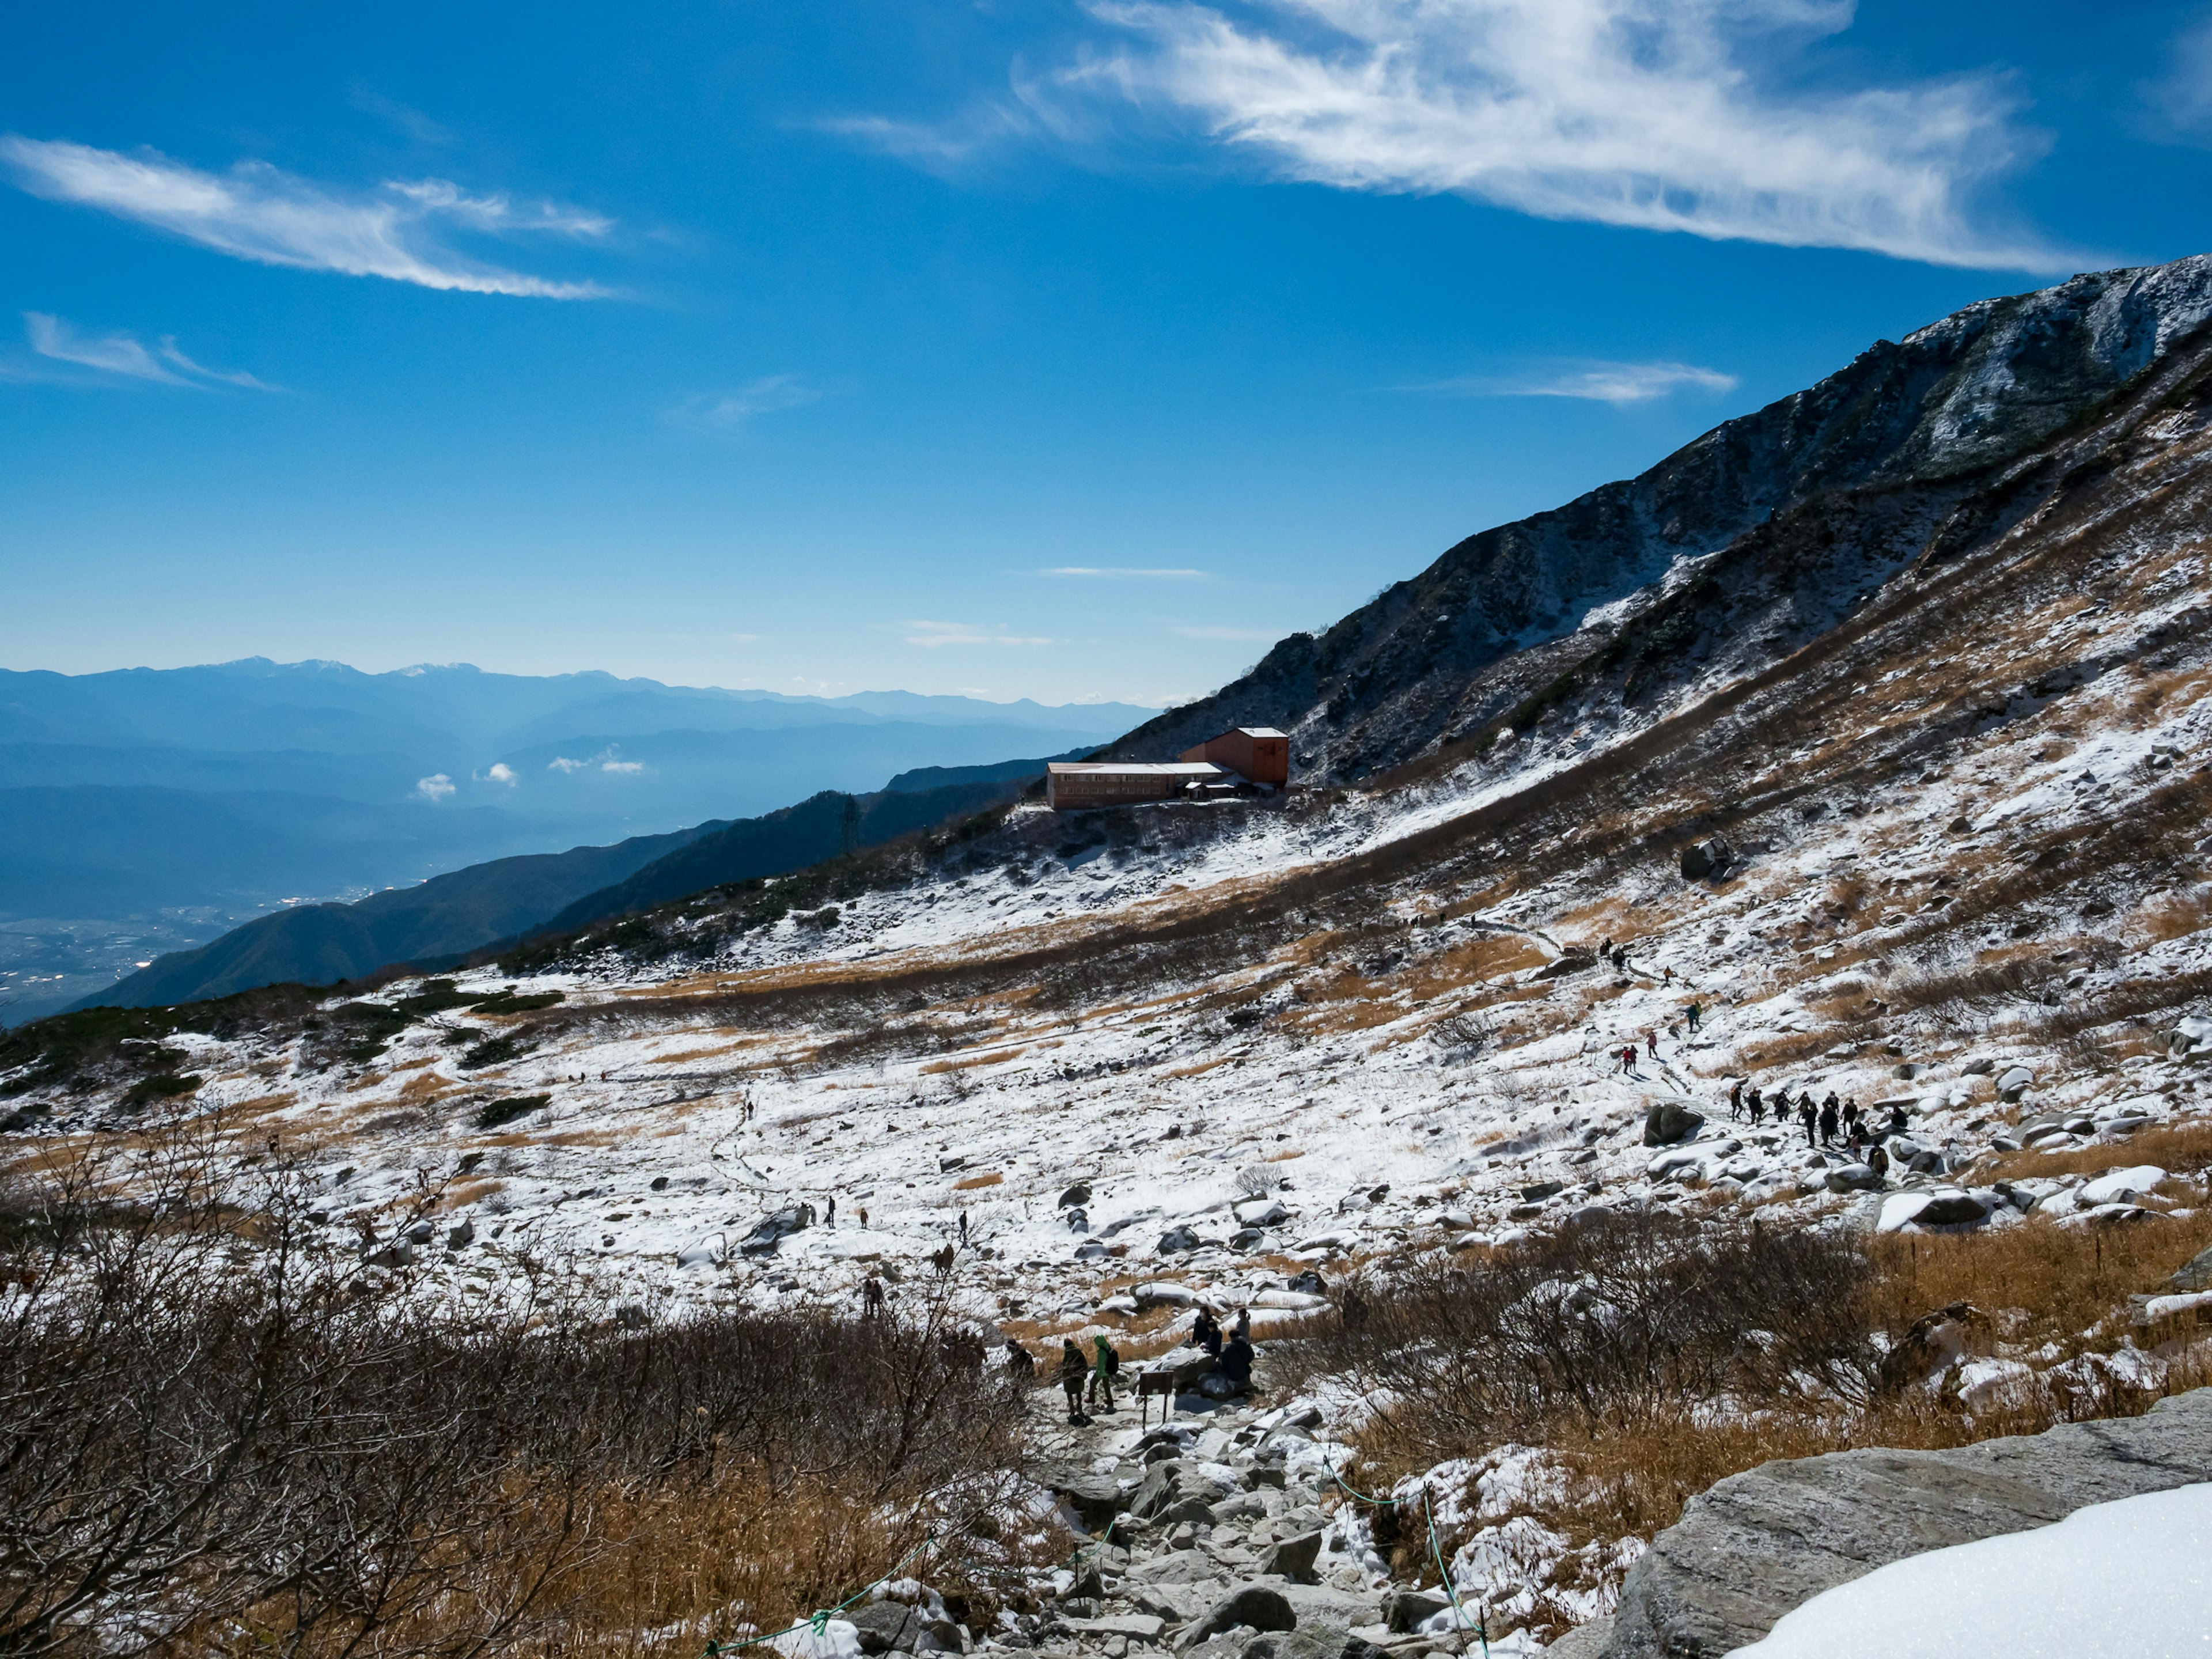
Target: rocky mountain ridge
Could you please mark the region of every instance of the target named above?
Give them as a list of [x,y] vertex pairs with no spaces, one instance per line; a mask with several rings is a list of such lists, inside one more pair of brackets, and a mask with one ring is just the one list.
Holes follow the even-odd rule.
[[[1918,557],[1972,486],[2080,420],[2198,332],[2212,313],[2212,256],[2198,255],[2161,266],[2086,274],[2041,292],[1978,302],[1895,342],[1881,342],[1818,385],[1717,428],[1635,478],[1604,486],[1558,508],[1474,535],[1318,635],[1296,635],[1280,642],[1245,677],[1198,702],[1172,710],[1131,732],[1109,751],[1115,758],[1164,759],[1231,724],[1272,724],[1291,732],[1298,770],[1312,781],[1346,781],[1383,771],[1475,734],[1524,699],[1529,677],[1498,672],[1508,658],[1566,639],[1593,617],[1784,518],[1844,498],[1858,534],[1844,534],[1845,550],[1860,555],[1842,610]],[[1829,535],[1823,562],[1838,563],[1836,534]]]

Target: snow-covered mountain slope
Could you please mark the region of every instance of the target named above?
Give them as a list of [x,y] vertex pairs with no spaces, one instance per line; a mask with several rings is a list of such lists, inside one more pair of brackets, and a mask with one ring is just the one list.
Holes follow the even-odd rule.
[[1165,714],[1122,738],[1114,752],[1134,759],[1164,759],[1231,724],[1273,724],[1292,732],[1297,761],[1308,775],[1358,780],[1467,738],[1504,716],[1544,679],[1514,672],[1516,653],[1571,632],[1595,611],[1810,507],[1828,539],[1813,547],[1784,549],[1787,580],[1858,562],[1862,583],[1830,597],[1844,605],[1910,560],[1956,503],[2183,347],[2212,314],[2212,258],[2199,256],[2159,267],[2083,275],[2048,290],[1976,304],[1894,343],[1881,340],[1820,384],[1718,427],[1636,478],[1605,486],[1557,509],[1474,535],[1322,634],[1286,638],[1246,676],[1205,700]]
[[[2212,403],[2203,343],[2174,345],[2100,410],[1954,495],[1893,574],[1862,572],[1857,526],[1928,518],[1906,484],[1790,511],[1547,650],[1553,690],[1481,745],[1358,791],[1295,793],[1289,800],[1058,816],[1032,806],[844,870],[716,891],[539,952],[522,977],[479,969],[462,988],[562,993],[557,1006],[469,1015],[395,1008],[416,985],[377,991],[390,1041],[342,997],[314,1013],[183,1011],[146,1025],[165,1059],[31,1030],[7,1051],[17,1132],[33,1141],[134,1121],[124,1091],[151,1064],[204,1079],[182,1105],[311,1147],[327,1179],[331,1237],[389,1237],[428,1177],[447,1182],[423,1254],[437,1281],[489,1285],[530,1255],[584,1261],[625,1295],[678,1307],[729,1297],[844,1300],[954,1244],[977,1313],[1023,1336],[1142,1323],[1144,1309],[1195,1296],[1289,1314],[1307,1304],[1295,1276],[1408,1246],[1494,1242],[1602,1206],[1747,1205],[1881,1227],[2195,1207],[2199,1196],[2154,1170],[2100,1188],[2082,1171],[2043,1178],[2019,1145],[2098,1152],[2130,1170],[2129,1136],[2202,1113],[2212,957],[2206,838]],[[1725,1097],[1735,1079],[1905,1115],[1887,1182],[1788,1125],[1731,1122]],[[1689,1102],[1706,1120],[1677,1143],[1644,1144],[1652,1107]],[[1717,835],[1719,869],[1689,879],[1681,854]],[[1630,947],[1625,968],[1593,956],[1608,939]]]

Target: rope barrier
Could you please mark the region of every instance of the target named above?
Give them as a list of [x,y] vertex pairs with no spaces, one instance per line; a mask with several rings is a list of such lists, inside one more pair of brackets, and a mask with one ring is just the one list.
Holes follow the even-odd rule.
[[817,1639],[823,1637],[832,1617],[900,1575],[901,1571],[920,1553],[937,1542],[934,1534],[928,1534],[885,1573],[832,1607],[819,1610],[787,1629],[729,1642],[708,1640],[702,1659],[716,1659],[716,1656],[735,1652],[810,1630]]
[[[1479,1609],[1475,1618],[1470,1622],[1455,1589],[1449,1570],[1443,1557],[1433,1515],[1433,1503],[1425,1483],[1421,1490],[1421,1504],[1432,1557],[1439,1571],[1440,1581],[1453,1607],[1458,1628],[1463,1632],[1471,1626],[1476,1631],[1485,1659],[1490,1659],[1486,1634],[1486,1609]],[[1358,1492],[1345,1482],[1325,1456],[1322,1466],[1336,1486],[1354,1499],[1376,1507],[1398,1507],[1407,1505],[1411,1500],[1396,1497],[1379,1497]]]

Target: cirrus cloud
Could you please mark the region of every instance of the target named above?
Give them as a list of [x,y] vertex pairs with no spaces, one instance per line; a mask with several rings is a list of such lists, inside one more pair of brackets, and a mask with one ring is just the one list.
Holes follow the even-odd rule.
[[216,382],[266,391],[277,390],[249,374],[218,371],[199,364],[179,349],[173,337],[165,337],[152,349],[125,331],[94,337],[84,335],[64,319],[49,313],[27,312],[23,313],[29,349],[41,358],[95,371],[100,375],[180,386],[206,387]]
[[916,123],[847,121],[836,127],[854,140],[938,172],[1015,141],[1099,147],[1098,111],[1150,112],[1257,161],[1275,178],[1367,192],[1455,193],[1531,216],[1788,246],[1856,249],[1944,265],[2029,270],[2069,269],[2078,255],[1987,227],[1974,199],[1981,186],[2045,147],[2042,137],[2019,125],[2013,83],[1994,73],[1810,90],[1806,49],[1850,26],[1851,0],[1089,0],[1089,14],[1112,33],[1047,76],[1015,71],[1010,93],[945,121],[934,144]]
[[977,625],[953,622],[915,620],[902,624],[909,632],[903,636],[908,644],[929,648],[949,647],[1040,647],[1055,643],[1051,637],[1016,635],[1006,630],[1002,625]]
[[1392,390],[1458,397],[1538,397],[1600,401],[1618,406],[1650,401],[1683,389],[1714,393],[1733,390],[1738,383],[1736,377],[1716,370],[1671,362],[1628,362],[1574,359],[1520,374],[1471,376],[1396,387]]
[[469,258],[445,245],[445,236],[457,231],[504,237],[529,234],[596,240],[611,228],[611,220],[548,202],[520,206],[501,195],[471,195],[449,180],[387,181],[369,191],[349,191],[301,179],[257,161],[241,161],[223,175],[205,172],[149,149],[127,155],[71,142],[0,136],[0,162],[21,190],[44,199],[93,208],[239,258],[270,265],[386,278],[435,289],[556,299],[605,297],[610,291],[591,283],[556,281]]

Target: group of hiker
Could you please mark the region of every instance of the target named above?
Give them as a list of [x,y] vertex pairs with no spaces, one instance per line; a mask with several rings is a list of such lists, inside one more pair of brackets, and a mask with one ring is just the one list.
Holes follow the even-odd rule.
[[[1106,1334],[1094,1334],[1092,1352],[1087,1355],[1073,1337],[1064,1337],[1057,1376],[1065,1394],[1070,1425],[1087,1423],[1086,1407],[1110,1414],[1117,1410],[1114,1392],[1121,1358]],[[1213,1372],[1239,1393],[1249,1390],[1256,1355],[1250,1339],[1251,1322],[1249,1310],[1240,1309],[1226,1332],[1210,1310],[1200,1309],[1194,1319],[1189,1340],[1208,1356]],[[1005,1343],[1005,1368],[1015,1378],[1025,1381],[1036,1376],[1036,1359],[1018,1340],[1010,1337]]]
[[1881,1142],[1890,1136],[1905,1133],[1909,1126],[1905,1105],[1893,1103],[1886,1125],[1872,1112],[1862,1110],[1855,1098],[1842,1099],[1832,1090],[1824,1101],[1816,1101],[1813,1090],[1808,1086],[1793,1103],[1787,1085],[1777,1089],[1771,1101],[1745,1079],[1738,1079],[1729,1095],[1730,1119],[1747,1120],[1755,1127],[1765,1123],[1770,1112],[1778,1126],[1786,1124],[1793,1115],[1803,1130],[1808,1147],[1842,1147],[1880,1174],[1886,1172],[1888,1160]]

